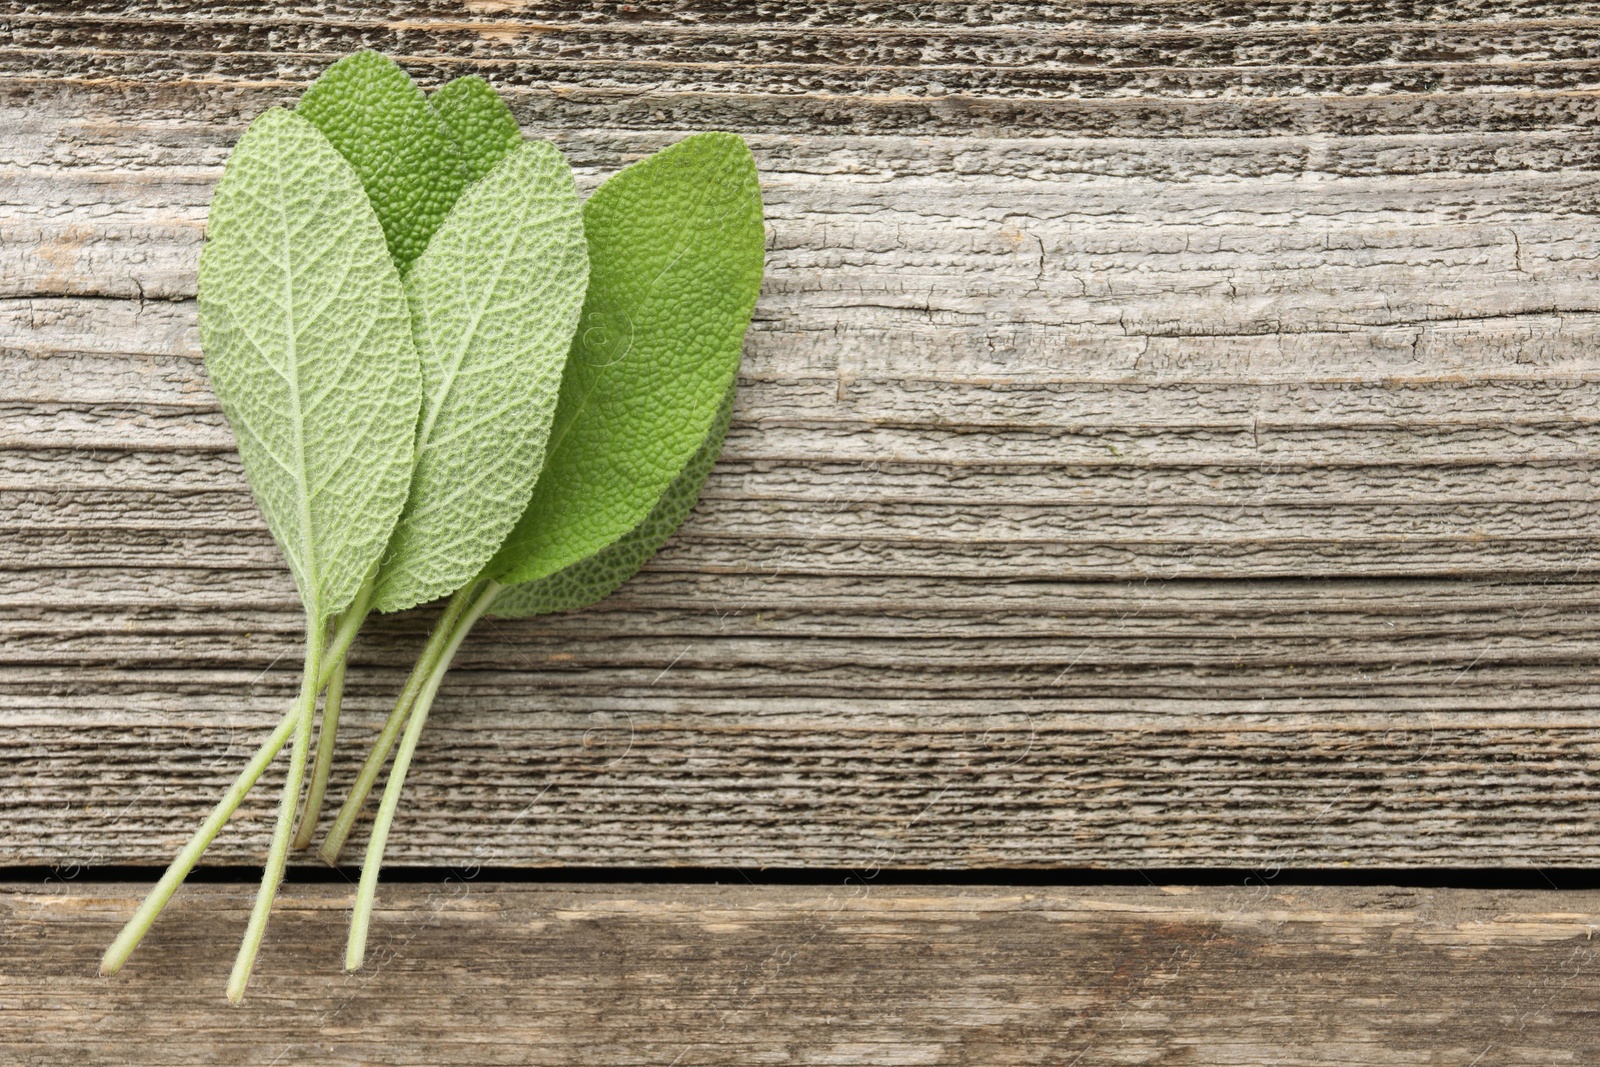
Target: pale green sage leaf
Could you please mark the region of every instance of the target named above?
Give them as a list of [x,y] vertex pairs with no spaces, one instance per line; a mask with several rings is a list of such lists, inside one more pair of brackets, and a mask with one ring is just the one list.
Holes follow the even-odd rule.
[[238,440],[245,471],[271,532],[283,550],[309,614],[319,621],[345,608],[385,546],[406,497],[420,397],[420,377],[405,295],[377,218],[354,170],[315,127],[291,112],[273,108],[258,118],[237,143],[213,198],[199,270],[200,334],[207,372]]
[[399,610],[456,590],[484,566],[522,513],[541,469],[563,370],[586,285],[588,264],[579,204],[571,172],[560,152],[544,141],[520,144],[487,176],[464,193],[406,279],[414,335],[422,366],[423,398],[409,498],[384,559],[373,602],[377,611]]

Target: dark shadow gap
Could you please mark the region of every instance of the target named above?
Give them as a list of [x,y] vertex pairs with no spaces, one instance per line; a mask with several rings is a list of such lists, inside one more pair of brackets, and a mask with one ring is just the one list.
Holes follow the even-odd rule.
[[[385,867],[384,882],[419,884],[459,881],[564,884],[663,884],[785,886],[872,885],[895,886],[1078,887],[1113,886],[1353,886],[1490,890],[1600,890],[1600,869],[1554,868],[1473,869],[1469,868],[1413,869],[1400,868],[1342,869],[1309,868],[1268,871],[1229,868],[1061,869],[939,869],[895,870],[632,867],[485,868],[463,867]],[[0,867],[0,882],[154,882],[163,868],[153,866],[118,865],[90,867]],[[358,866],[291,865],[288,882],[356,884],[359,874]],[[256,883],[261,875],[258,867],[198,867],[187,880],[199,883]]]

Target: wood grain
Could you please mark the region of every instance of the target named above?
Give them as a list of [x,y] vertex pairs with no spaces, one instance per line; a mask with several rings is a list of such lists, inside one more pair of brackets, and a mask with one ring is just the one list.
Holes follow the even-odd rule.
[[233,944],[243,927],[251,886],[188,886],[118,978],[94,977],[99,952],[137,900],[142,886],[49,884],[0,890],[0,1000],[6,1005],[0,1056],[17,1065],[94,1064],[752,1064],[1023,1064],[1392,1065],[1594,1063],[1600,1049],[1591,1021],[1600,986],[1600,894],[1315,887],[1010,888],[886,886],[855,878],[840,886],[550,886],[489,884],[460,879],[382,888],[368,969],[347,977],[337,970],[352,891],[329,885],[286,887],[245,1004],[232,1009],[220,994]]
[[[161,863],[288,698],[299,626],[288,576],[255,511],[199,360],[193,293],[206,205],[231,143],[262,108],[291,101],[336,55],[359,46],[389,50],[426,84],[476,71],[505,91],[525,127],[568,151],[587,190],[623,163],[708,125],[741,131],[757,153],[768,207],[768,268],[726,451],[685,531],[612,602],[576,616],[484,626],[465,649],[415,765],[391,854],[397,864],[890,866],[1511,865],[1590,863],[1599,807],[1600,685],[1593,676],[1600,566],[1600,247],[1595,238],[1600,6],[1579,4],[1107,4],[671,3],[96,3],[8,4],[0,15],[0,743],[0,863]],[[428,624],[426,611],[380,623],[356,653],[345,782]],[[229,864],[259,856],[271,801],[263,791],[213,856]]]

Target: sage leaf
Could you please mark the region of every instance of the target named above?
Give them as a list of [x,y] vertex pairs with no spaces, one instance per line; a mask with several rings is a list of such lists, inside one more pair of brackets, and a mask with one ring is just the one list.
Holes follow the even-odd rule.
[[510,110],[484,79],[474,75],[454,79],[431,94],[428,99],[453,137],[462,157],[469,181],[477,181],[489,173],[523,139],[520,129]]
[[642,523],[598,552],[543,579],[505,588],[493,603],[492,614],[502,617],[521,617],[580,609],[602,600],[631,578],[681,525],[697,502],[703,485],[721,451],[730,418],[737,382],[729,388],[706,438]]
[[525,507],[542,466],[565,363],[585,291],[588,267],[581,212],[570,169],[559,151],[546,142],[519,143],[494,170],[463,194],[405,280],[413,332],[422,367],[423,399],[408,499],[380,571],[373,603],[377,611],[396,611],[457,590],[488,562]]
[[356,170],[383,230],[389,251],[402,276],[407,273],[466,186],[469,174],[455,141],[443,121],[407,73],[387,57],[372,51],[361,51],[342,58],[322,74],[297,104],[295,112],[316,126]]
[[564,376],[547,458],[526,510],[484,574],[506,585],[542,579],[596,553],[642,523],[705,440],[736,372],[762,273],[764,242],[760,193],[753,158],[740,137],[706,132],[689,138],[619,172],[592,195],[582,210],[592,275]]
[[420,398],[420,375],[405,295],[377,218],[354,170],[315,127],[294,113],[272,108],[253,123],[235,148],[213,199],[199,269],[199,328],[207,372],[238,439],[243,465],[266,521],[288,562],[308,614],[318,625],[348,604],[388,540],[406,498]]

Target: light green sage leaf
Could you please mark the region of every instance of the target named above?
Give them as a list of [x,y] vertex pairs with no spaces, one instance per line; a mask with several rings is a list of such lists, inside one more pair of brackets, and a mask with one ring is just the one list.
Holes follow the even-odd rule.
[[245,471],[271,531],[284,552],[309,615],[319,621],[345,608],[382,552],[406,497],[420,397],[420,375],[405,295],[379,224],[355,171],[316,128],[295,114],[275,108],[256,119],[234,149],[211,204],[206,245],[200,258],[198,298],[201,340],[207,371],[237,438]]
[[641,524],[704,441],[736,372],[762,273],[764,240],[760,194],[753,159],[740,137],[709,132],[689,138],[620,172],[605,183],[583,207],[592,274],[579,328],[566,368],[547,460],[527,509],[485,573],[507,585],[542,579],[592,555]]
[[737,382],[728,389],[709,434],[643,522],[597,553],[543,579],[507,587],[494,602],[492,614],[503,617],[519,617],[580,609],[603,599],[632,577],[682,524],[698,500],[703,484],[719,456],[729,422]]
[[433,92],[428,99],[452,135],[461,153],[470,181],[477,181],[490,172],[522,139],[520,128],[506,105],[483,78],[473,75],[455,79]]
[[390,59],[370,50],[344,57],[323,73],[297,104],[295,112],[315,125],[354,168],[382,225],[390,253],[402,276],[407,273],[468,183],[468,173],[457,145],[442,120],[410,77]]
[[545,141],[520,144],[491,173],[464,193],[406,279],[414,335],[422,366],[423,405],[416,432],[416,463],[406,507],[395,530],[377,581],[374,605],[378,611],[396,611],[453,591],[480,572],[523,511],[542,466],[564,366],[585,291],[588,266],[579,202],[569,167],[559,151]]

